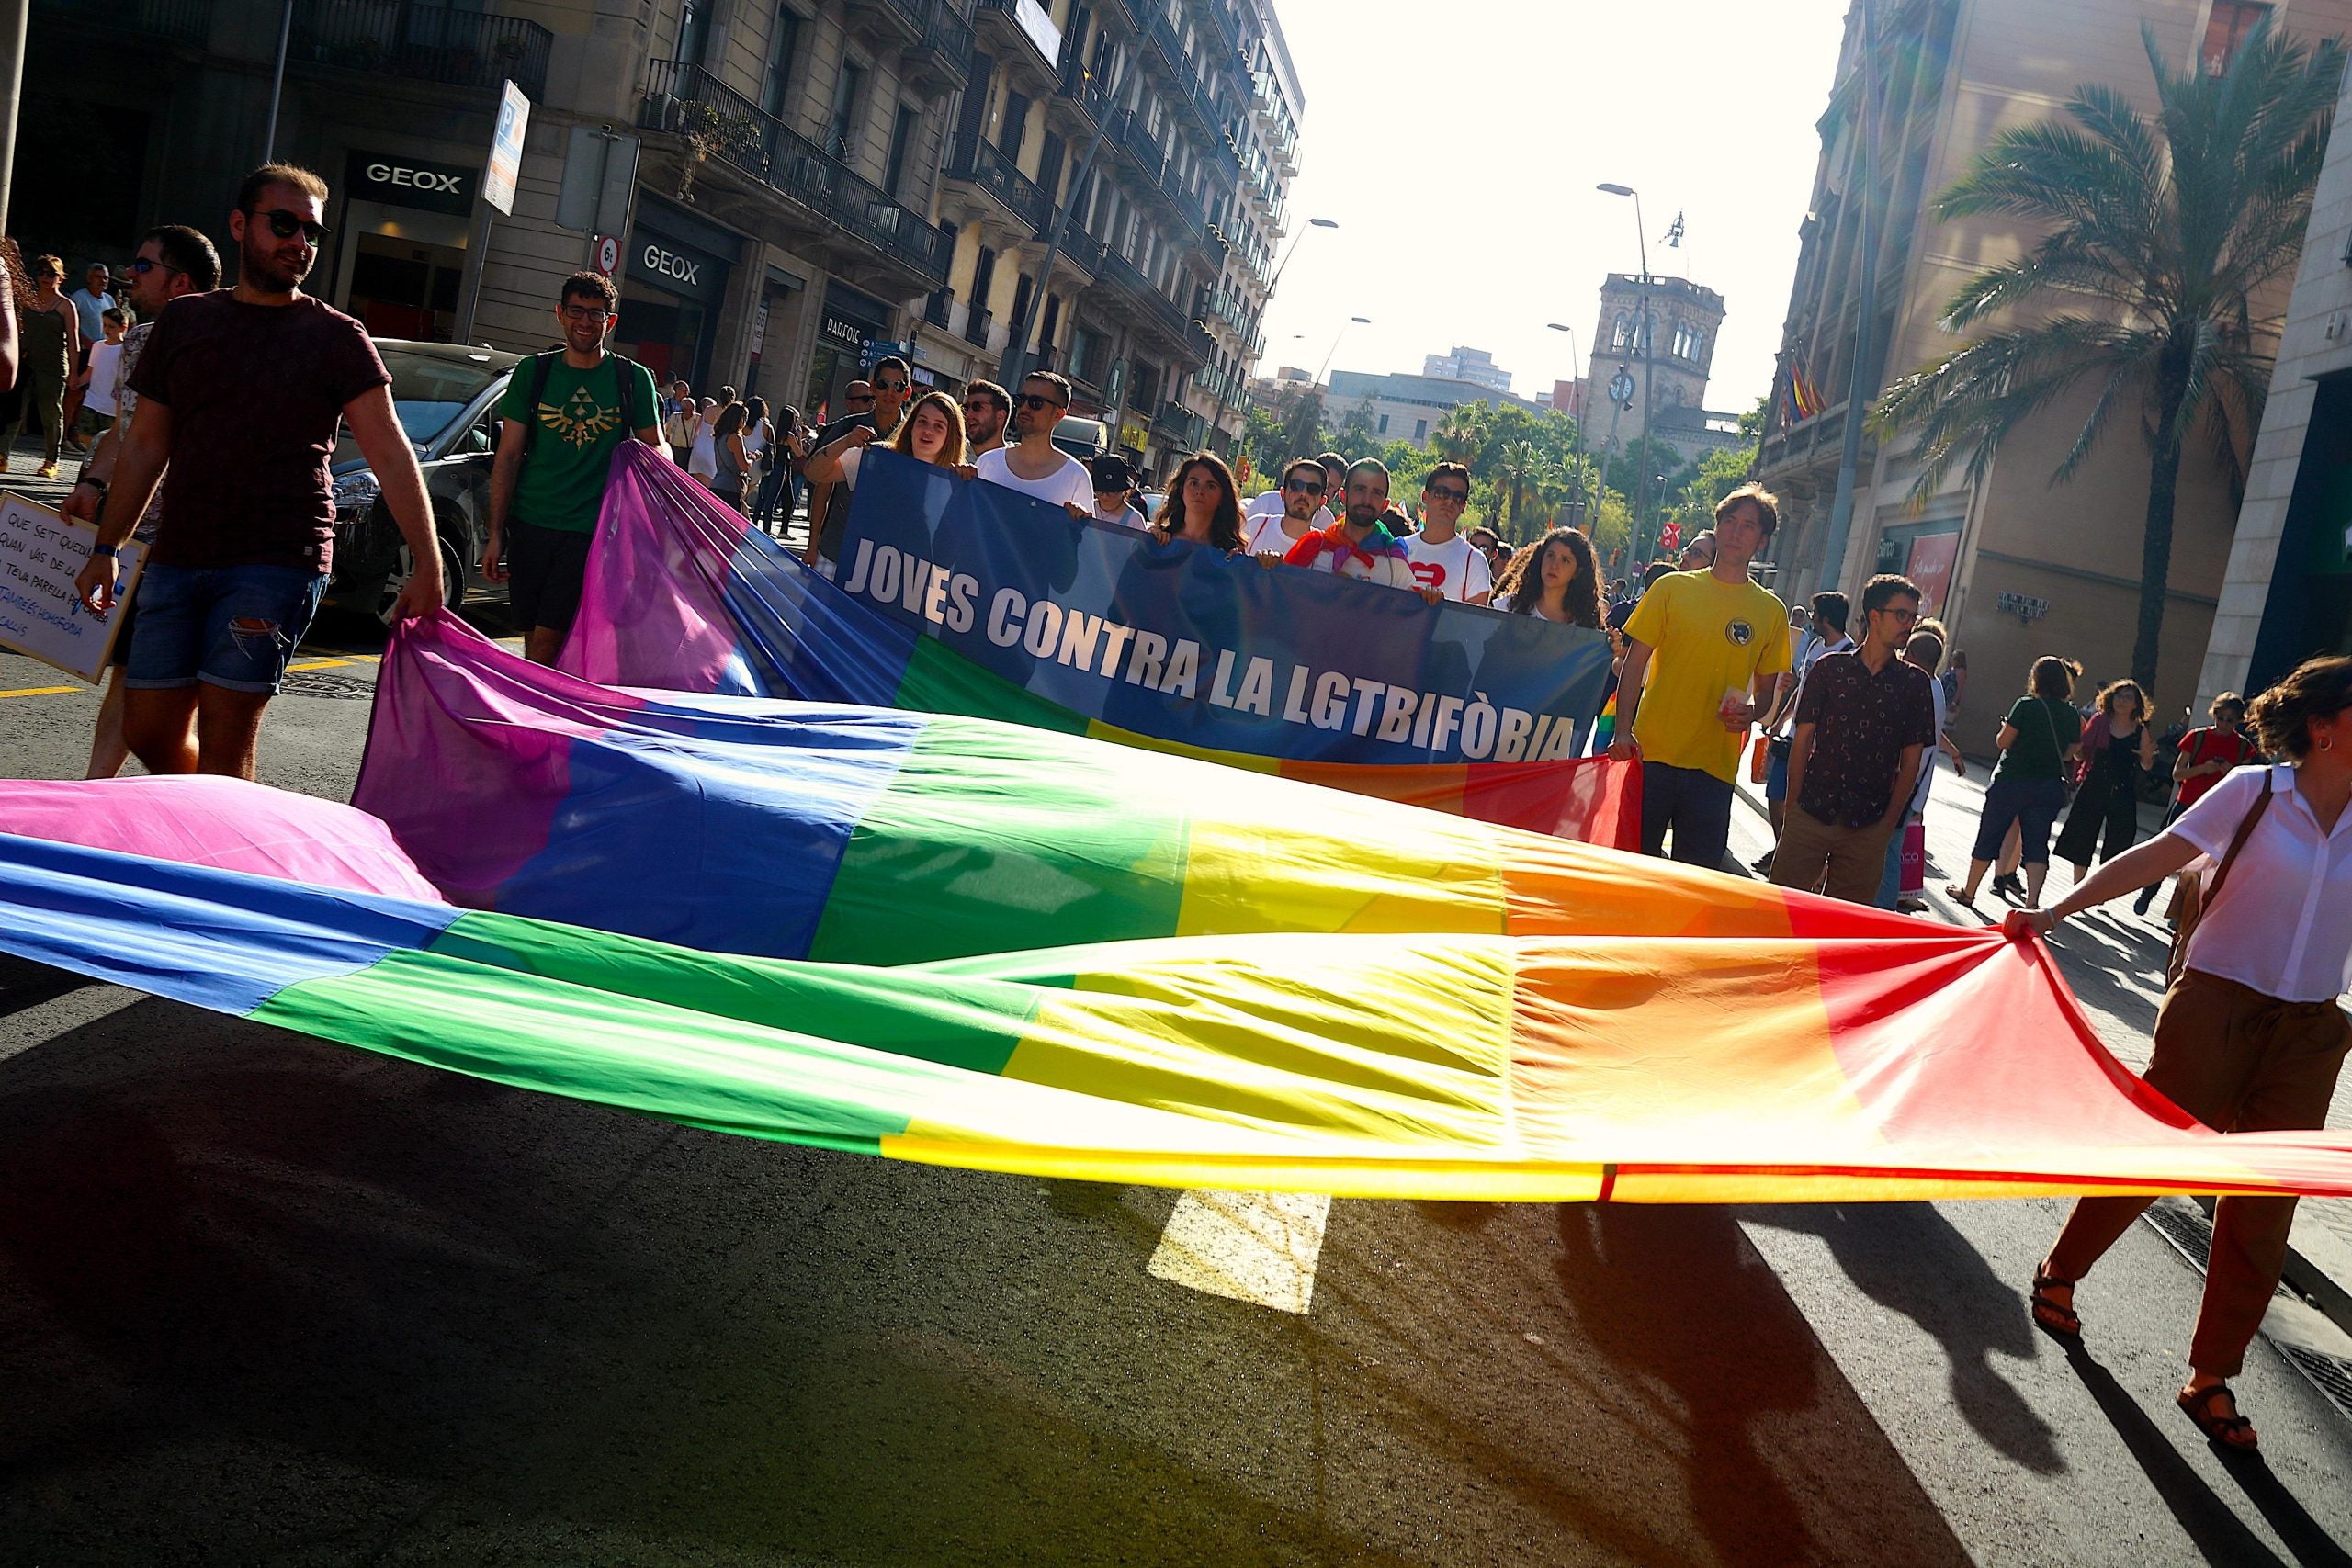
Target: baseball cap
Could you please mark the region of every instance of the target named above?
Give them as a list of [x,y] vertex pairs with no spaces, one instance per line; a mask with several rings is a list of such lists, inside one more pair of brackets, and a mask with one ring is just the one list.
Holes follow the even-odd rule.
[[1095,457],[1090,463],[1093,488],[1096,493],[1122,492],[1133,487],[1135,480],[1134,471],[1126,459],[1114,453]]

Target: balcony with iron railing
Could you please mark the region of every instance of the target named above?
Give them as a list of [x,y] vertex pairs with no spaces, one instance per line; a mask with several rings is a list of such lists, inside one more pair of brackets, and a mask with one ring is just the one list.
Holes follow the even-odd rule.
[[1151,283],[1142,272],[1116,251],[1106,247],[1101,276],[1122,291],[1171,345],[1188,344],[1196,331],[1187,314]]
[[967,81],[975,45],[974,28],[958,8],[957,0],[885,0],[887,4],[908,15],[915,29],[915,38],[904,50],[901,62],[918,85],[943,87],[962,86]]
[[468,88],[493,90],[509,78],[535,99],[544,96],[552,34],[537,22],[408,0],[316,0],[294,8],[288,40],[288,62],[321,65]]
[[945,283],[949,245],[945,235],[841,163],[696,65],[674,61],[652,62],[638,123],[644,129],[676,135],[682,154],[692,164],[714,157],[910,271],[933,288]]
[[1023,174],[1003,150],[975,132],[956,136],[942,174],[946,179],[967,184],[986,193],[1035,234],[1043,234],[1050,224],[1054,206],[1044,191]]
[[1103,269],[1105,251],[1103,243],[1073,222],[1065,226],[1061,243],[1062,253],[1078,269],[1091,277],[1101,277]]
[[36,17],[56,17],[71,25],[64,30],[77,39],[88,29],[97,29],[129,41],[159,42],[200,47],[209,41],[214,0],[31,0],[30,12]]
[[1011,60],[1025,64],[1030,71],[1051,80],[1056,76],[1063,49],[1063,33],[1040,0],[977,0],[973,15],[977,29],[993,50],[1012,50]]

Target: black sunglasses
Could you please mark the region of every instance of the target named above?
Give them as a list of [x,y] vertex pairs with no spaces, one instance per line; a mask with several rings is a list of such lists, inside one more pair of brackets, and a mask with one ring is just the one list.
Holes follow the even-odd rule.
[[1327,488],[1324,482],[1319,480],[1285,479],[1283,486],[1284,491],[1293,491],[1310,495],[1323,494]]
[[1064,406],[1052,398],[1035,394],[1022,394],[1015,397],[1014,401],[1020,406],[1034,412],[1049,408],[1059,408]]
[[983,397],[966,401],[962,406],[967,412],[1000,409],[1003,407],[993,399]]
[[151,272],[158,269],[176,275],[186,276],[185,269],[178,268],[164,262],[139,256],[128,264],[127,270],[133,275],[142,276]]
[[272,233],[279,239],[290,239],[300,232],[313,248],[333,231],[287,209],[274,209],[265,210],[249,209],[249,216],[266,220]]
[[1466,490],[1432,487],[1426,492],[1434,500],[1441,500],[1457,502],[1466,502],[1468,493]]
[[910,384],[904,381],[889,382],[877,381],[873,384],[877,390],[906,391]]

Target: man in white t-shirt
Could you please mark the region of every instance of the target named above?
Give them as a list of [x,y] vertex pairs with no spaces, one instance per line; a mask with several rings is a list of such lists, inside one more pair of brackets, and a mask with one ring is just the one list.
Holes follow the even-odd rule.
[[1251,556],[1283,558],[1295,543],[1320,525],[1335,520],[1321,506],[1327,489],[1326,474],[1317,460],[1305,458],[1294,459],[1283,471],[1281,487],[1267,493],[1277,500],[1277,508],[1269,513],[1253,510],[1244,517],[1245,551]]
[[1416,582],[1425,590],[1435,590],[1443,599],[1476,605],[1489,604],[1492,590],[1491,570],[1487,558],[1457,527],[1471,489],[1469,472],[1463,465],[1445,461],[1433,468],[1424,483],[1422,529],[1403,540]]
[[[1311,527],[1325,527],[1338,521],[1343,495],[1346,463],[1339,455],[1327,453],[1317,458],[1297,458],[1282,471],[1285,484],[1300,464],[1312,464],[1322,468],[1322,489],[1318,493],[1328,500],[1311,514]],[[1287,513],[1284,489],[1277,488],[1261,492],[1245,507],[1243,518],[1245,540],[1249,539],[1261,518],[1282,518]]]
[[1419,586],[1413,576],[1405,546],[1384,525],[1383,518],[1389,509],[1389,475],[1383,462],[1364,457],[1348,468],[1344,517],[1329,527],[1306,534],[1284,557],[1286,565],[1335,573],[1391,587],[1420,592],[1425,600],[1435,604],[1440,596]]
[[977,479],[1064,506],[1074,518],[1088,519],[1094,514],[1094,482],[1086,466],[1053,446],[1053,434],[1070,402],[1070,384],[1063,376],[1041,370],[1025,377],[1013,401],[1012,430],[1016,444],[982,454],[974,465]]
[[1099,455],[1088,466],[1092,478],[1092,520],[1142,530],[1149,526],[1148,522],[1136,499],[1136,475],[1125,458],[1116,454]]

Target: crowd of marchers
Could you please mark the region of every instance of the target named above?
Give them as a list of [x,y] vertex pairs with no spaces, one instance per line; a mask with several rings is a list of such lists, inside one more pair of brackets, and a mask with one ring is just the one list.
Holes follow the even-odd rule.
[[[669,454],[720,499],[774,528],[807,502],[808,562],[831,572],[864,452],[874,445],[1159,538],[1607,634],[1613,652],[1607,756],[1638,772],[1644,851],[1720,872],[1741,767],[1763,782],[1778,841],[1762,867],[1783,887],[1898,907],[1905,832],[1926,811],[1936,754],[1965,767],[1951,735],[1967,709],[1965,666],[1905,577],[1874,576],[1855,602],[1827,592],[1792,613],[1750,570],[1780,524],[1776,498],[1754,483],[1732,491],[1679,558],[1605,586],[1587,536],[1562,527],[1507,554],[1490,530],[1460,528],[1469,475],[1441,463],[1409,511],[1376,459],[1302,455],[1246,504],[1225,461],[1204,451],[1175,464],[1155,512],[1139,503],[1143,477],[1118,456],[1081,463],[1053,443],[1071,389],[1051,371],[948,394],[917,388],[904,361],[883,358],[820,428],[726,391],[702,403],[608,348],[621,304],[610,278],[587,271],[567,277],[550,306],[560,344],[517,366],[502,403],[482,570],[506,584],[529,657],[552,663],[572,624],[616,449],[630,438]],[[445,594],[423,476],[396,414],[384,366],[361,325],[301,289],[324,236],[329,187],[309,170],[269,164],[243,181],[225,220],[236,281],[200,229],[169,224],[145,234],[124,280],[90,272],[81,297],[62,294],[62,263],[40,256],[0,292],[0,370],[20,417],[41,422],[46,461],[78,441],[88,455],[62,510],[97,531],[75,590],[91,614],[121,618],[90,770],[108,777],[132,754],[151,771],[254,774],[262,716],[323,595],[335,534],[328,457],[346,429],[368,461],[415,565],[392,610],[396,619],[436,613]],[[1967,875],[1950,892],[1972,906],[1988,872],[2020,905],[2005,922],[2019,937],[2180,876],[2174,973],[2158,1017],[2149,1083],[2223,1132],[2320,1127],[2352,1033],[2338,1000],[2352,975],[2352,658],[2313,658],[2251,702],[2228,694],[2174,747],[2172,810],[2154,838],[2136,844],[2138,782],[2156,760],[2147,694],[2129,680],[2102,687],[2087,717],[2073,705],[2079,665],[2043,657],[1989,738],[1997,753]],[[2292,1199],[2222,1198],[2182,1407],[2216,1441],[2250,1449],[2256,1437],[2228,1390],[2282,1269]],[[2050,1333],[2081,1334],[2075,1287],[2145,1201],[2083,1200],[2031,1282],[2030,1313]],[[2076,880],[2062,898],[2041,907],[2052,829]],[[119,552],[136,536],[147,551],[134,591],[119,595]]]

